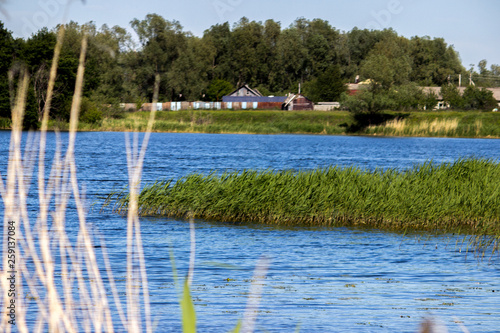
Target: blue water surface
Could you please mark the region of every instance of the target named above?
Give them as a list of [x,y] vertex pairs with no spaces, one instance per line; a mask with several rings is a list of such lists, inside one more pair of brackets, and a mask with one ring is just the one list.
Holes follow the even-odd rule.
[[[344,228],[276,228],[266,226],[196,220],[196,262],[192,290],[199,332],[228,332],[244,314],[255,266],[263,255],[271,260],[265,280],[256,327],[258,332],[294,332],[298,324],[302,332],[415,332],[423,318],[429,315],[437,316],[452,332],[462,332],[456,321],[460,321],[472,332],[500,332],[500,263],[496,254],[480,260],[466,250],[462,236],[401,235],[373,230],[360,230]],[[484,139],[404,138],[292,135],[240,135],[152,133],[145,158],[142,179],[145,184],[160,179],[178,178],[196,172],[206,174],[215,171],[251,169],[310,169],[335,165],[365,169],[386,168],[406,169],[431,160],[436,163],[450,162],[467,157],[500,158],[500,140]],[[125,139],[127,135],[133,142],[134,134],[95,132],[78,134],[75,153],[79,184],[86,197],[87,220],[94,234],[101,235],[106,244],[115,278],[123,280],[126,276],[126,219],[108,210],[101,211],[102,197],[112,191],[124,188],[128,181]],[[158,332],[180,332],[181,324],[177,293],[175,289],[169,252],[172,248],[181,278],[187,273],[190,247],[189,223],[180,219],[142,218],[141,222],[153,318]],[[10,132],[2,131],[0,135],[0,174],[5,181],[9,150]],[[59,140],[64,153],[68,138],[68,133],[48,133],[47,166],[52,160]],[[75,243],[79,227],[74,203],[70,203],[67,213],[67,234]],[[34,220],[39,209],[35,185],[31,190],[29,202],[30,214]],[[37,138],[24,133],[23,145]],[[117,312],[112,312],[117,324],[117,331],[121,331]],[[124,283],[117,281],[124,302]],[[3,217],[4,206],[1,200],[0,211]]]

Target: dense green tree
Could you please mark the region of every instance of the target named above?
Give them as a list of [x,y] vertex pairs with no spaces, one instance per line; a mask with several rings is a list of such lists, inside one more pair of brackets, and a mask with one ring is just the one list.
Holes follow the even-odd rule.
[[281,34],[281,28],[280,23],[276,22],[273,20],[267,20],[264,24],[262,52],[262,56],[260,68],[259,84],[260,88],[264,86],[271,91],[279,91],[281,87],[279,83],[277,59],[278,57],[278,44]]
[[205,30],[202,40],[202,45],[207,59],[210,65],[208,69],[208,80],[219,79],[229,79],[232,73],[230,63],[229,47],[231,40],[231,31],[229,23],[225,22],[224,24],[218,24],[213,26],[209,29]]
[[203,42],[197,38],[189,38],[185,47],[180,50],[180,55],[173,63],[171,68],[167,74],[165,84],[167,97],[171,100],[199,100],[208,83],[207,74],[208,63],[201,53],[196,50],[200,50],[199,44]]
[[278,54],[277,58],[278,66],[279,85],[282,90],[287,90],[301,82],[303,82],[306,74],[305,68],[306,68],[308,54],[307,49],[304,45],[300,37],[299,30],[295,28],[290,28],[283,31],[277,45]]
[[236,87],[246,83],[255,86],[259,84],[262,76],[266,70],[261,66],[264,62],[266,47],[264,40],[264,27],[260,22],[250,21],[244,16],[234,27],[231,35],[230,50],[231,60],[232,66],[236,75]]
[[169,100],[172,96],[172,92],[166,84],[168,71],[170,71],[175,60],[178,59],[182,49],[186,47],[187,37],[178,21],[169,21],[156,14],[148,14],[144,20],[133,19],[131,25],[137,34],[142,48],[136,65],[141,68],[137,72],[136,80],[140,87],[146,94],[148,99],[151,100],[153,95],[153,88],[156,75],[160,74],[160,96]]
[[425,104],[425,95],[421,88],[417,84],[413,83],[409,83],[407,84],[394,87],[390,92],[390,96],[394,99],[397,105],[396,109],[403,110],[414,110],[419,108],[423,108],[423,104]]
[[232,92],[234,89],[233,85],[229,82],[221,79],[217,79],[212,81],[211,81],[209,86],[207,87],[205,95],[205,100],[212,101],[221,101],[223,96],[224,96]]
[[366,90],[356,95],[352,96],[343,93],[341,104],[344,107],[355,114],[360,113],[364,113],[370,115],[365,119],[369,122],[372,120],[379,119],[378,115],[380,111],[397,109],[398,106],[396,101],[391,96],[389,91],[379,91],[377,92]]
[[449,104],[451,108],[453,108],[460,109],[464,107],[464,101],[457,86],[449,84],[450,85],[443,85],[440,90],[441,96],[442,96],[444,101]]
[[40,123],[38,118],[37,107],[37,101],[35,96],[34,89],[31,87],[27,90],[26,103],[23,120],[23,126],[22,124],[24,130],[36,130],[40,127]]
[[464,108],[466,109],[487,110],[491,110],[498,106],[496,99],[493,96],[493,92],[489,90],[484,88],[480,88],[472,85],[466,87],[463,93]]
[[342,63],[344,67],[345,77],[352,79],[359,74],[359,70],[362,62],[368,55],[372,48],[382,39],[383,35],[389,35],[394,34],[392,30],[377,31],[365,29],[361,30],[355,26],[350,32],[346,33],[346,36],[343,41],[344,48],[340,54]]
[[401,85],[409,82],[409,77],[411,70],[411,60],[409,54],[409,44],[407,39],[393,35],[389,36],[375,44],[364,61],[361,64],[360,73],[364,79],[369,79],[373,80],[375,84],[379,84],[384,89],[388,89],[393,85]]
[[5,29],[3,24],[0,20],[0,117],[10,118],[11,114],[11,100],[9,86],[9,77],[8,73],[11,68],[13,62],[14,46],[14,41],[12,37],[12,34],[9,30]]
[[339,66],[331,66],[323,72],[315,79],[311,82],[310,86],[309,91],[305,90],[306,95],[315,102],[324,101],[339,101],[341,94],[346,91],[346,86],[343,81],[341,77]]
[[[33,95],[34,103],[28,103],[26,113],[29,114],[36,114],[36,120],[41,121],[45,105],[50,73],[50,69],[52,62],[54,50],[56,43],[56,34],[50,31],[46,28],[43,28],[29,38],[24,44],[22,51],[21,50],[22,57],[26,64],[31,76],[30,88],[30,96]],[[28,126],[33,128],[33,123]],[[34,111],[30,109],[34,107]]]
[[305,42],[305,46],[308,51],[308,59],[306,72],[310,75],[316,77],[332,66],[332,63],[336,62],[336,47],[339,34],[328,22],[320,19],[315,19],[311,21],[303,21],[306,26]]
[[411,47],[412,69],[410,79],[424,86],[428,86],[435,85],[440,86],[449,82],[450,76],[459,74],[465,72],[457,53],[452,46],[448,46],[443,38],[436,38],[432,40],[427,36],[425,37],[413,37],[411,40]]

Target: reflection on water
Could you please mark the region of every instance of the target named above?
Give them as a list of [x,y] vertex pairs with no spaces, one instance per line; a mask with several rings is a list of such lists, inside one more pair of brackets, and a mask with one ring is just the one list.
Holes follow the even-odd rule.
[[[425,315],[432,314],[439,316],[452,331],[460,331],[453,321],[457,317],[472,332],[493,332],[500,328],[500,268],[498,255],[479,262],[471,253],[467,254],[461,238],[452,236],[400,235],[376,231],[341,228],[274,228],[263,226],[196,221],[196,265],[192,289],[198,320],[198,327],[201,332],[222,332],[231,330],[243,314],[255,264],[261,255],[267,255],[272,261],[265,284],[257,325],[258,331],[281,332],[293,331],[300,322],[302,332],[414,332]],[[178,178],[193,172],[207,173],[213,170],[240,170],[244,168],[305,169],[333,165],[358,166],[362,168],[407,168],[430,159],[436,162],[445,162],[468,156],[500,158],[500,140],[349,137],[281,135],[273,136],[249,135],[153,134],[146,157],[143,178],[147,183],[162,178]],[[94,231],[99,231],[104,237],[119,288],[124,290],[126,229],[125,218],[91,207],[93,202],[100,208],[99,196],[124,187],[127,181],[127,171],[123,133],[79,133],[76,154],[79,180],[88,197],[88,219]],[[169,252],[171,246],[181,276],[187,274],[189,255],[189,225],[186,221],[158,218],[142,218],[142,228],[153,315],[159,332],[177,332],[181,331],[178,298],[174,287]],[[9,136],[9,132],[0,132],[0,173],[5,176]],[[74,208],[69,208],[67,220],[68,233],[74,240],[79,230]],[[31,198],[31,215],[37,212],[35,192]],[[55,149],[54,140],[49,140],[49,160]]]

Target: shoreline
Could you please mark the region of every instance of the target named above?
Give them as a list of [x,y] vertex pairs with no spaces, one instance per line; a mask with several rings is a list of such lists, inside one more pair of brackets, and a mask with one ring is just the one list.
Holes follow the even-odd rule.
[[[364,119],[365,125],[358,124],[351,113],[347,111],[305,111],[251,110],[241,111],[219,110],[191,110],[187,111],[157,111],[152,132],[157,133],[195,133],[218,134],[259,134],[272,135],[283,134],[316,135],[365,136],[380,137],[425,137],[500,139],[500,113],[496,112],[466,111],[419,111],[405,112],[387,111],[383,113],[385,120],[371,124],[369,119]],[[123,113],[117,118],[104,117],[101,121],[91,124],[80,122],[78,126],[78,132],[146,132],[150,111],[140,111],[131,113]],[[50,120],[49,125],[49,131],[55,131],[64,132],[69,130],[69,123],[55,120]]]

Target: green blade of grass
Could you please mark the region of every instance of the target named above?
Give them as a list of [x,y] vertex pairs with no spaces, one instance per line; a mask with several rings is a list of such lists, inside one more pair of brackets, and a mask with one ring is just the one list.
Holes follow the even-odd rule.
[[182,312],[182,324],[184,333],[196,333],[196,315],[194,305],[191,296],[187,278],[184,283],[183,295],[180,303]]

